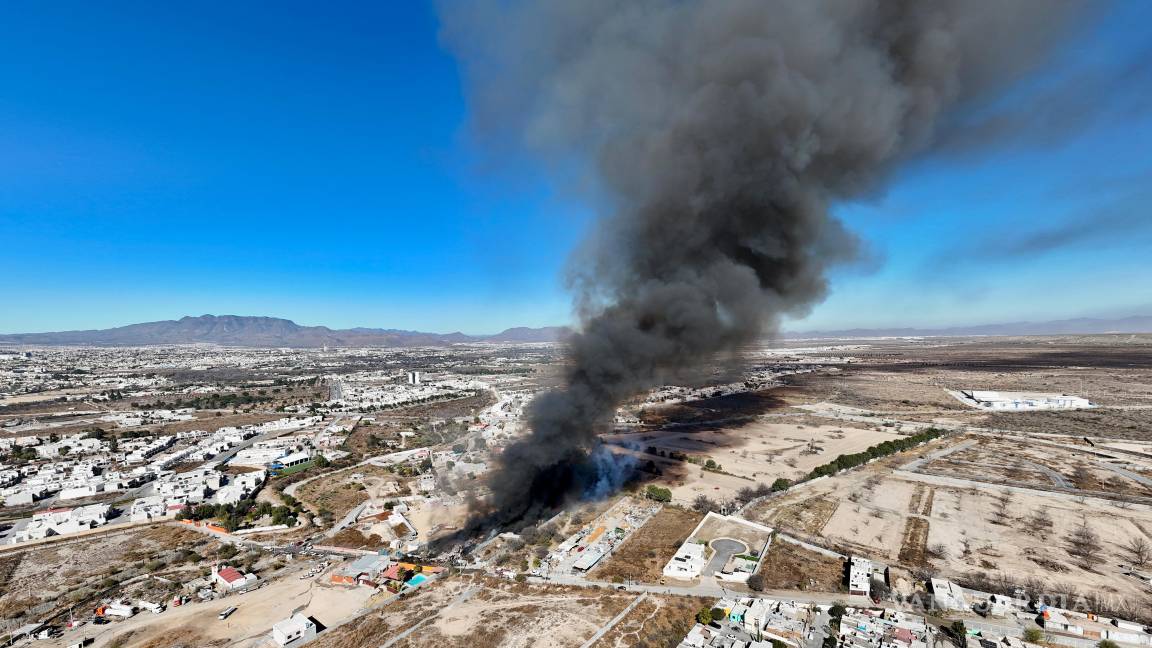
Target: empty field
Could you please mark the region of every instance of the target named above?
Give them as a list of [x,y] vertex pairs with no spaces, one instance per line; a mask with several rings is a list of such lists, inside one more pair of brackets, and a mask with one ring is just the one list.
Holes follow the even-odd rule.
[[760,574],[764,580],[764,588],[769,589],[793,589],[828,592],[846,591],[844,584],[844,562],[809,550],[777,538],[773,542],[761,566]]
[[703,516],[692,511],[666,506],[631,535],[610,557],[591,572],[593,578],[604,580],[626,579],[647,582],[660,582],[663,567],[672,557],[681,544],[688,538]]

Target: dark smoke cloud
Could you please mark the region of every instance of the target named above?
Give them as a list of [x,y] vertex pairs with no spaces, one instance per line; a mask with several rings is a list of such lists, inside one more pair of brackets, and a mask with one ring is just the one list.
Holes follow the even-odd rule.
[[477,125],[496,139],[513,133],[557,169],[585,162],[594,172],[606,217],[573,271],[581,328],[570,341],[565,387],[539,396],[528,411],[532,434],[508,447],[490,479],[492,496],[474,521],[501,524],[531,519],[604,485],[603,451],[596,436],[610,426],[616,408],[628,398],[776,330],[781,315],[801,316],[827,293],[826,268],[854,257],[858,243],[829,212],[829,205],[877,190],[899,161],[930,146],[938,124],[952,107],[1000,90],[1044,60],[1069,23],[1074,6],[1054,0],[631,0],[545,0],[442,6],[446,40],[465,63]]
[[994,107],[982,107],[956,116],[954,123],[946,125],[932,151],[961,155],[984,152],[991,148],[1052,149],[1103,124],[1124,122],[1143,118],[1152,113],[1152,47],[1119,64],[1099,64],[1073,72],[1026,90]]

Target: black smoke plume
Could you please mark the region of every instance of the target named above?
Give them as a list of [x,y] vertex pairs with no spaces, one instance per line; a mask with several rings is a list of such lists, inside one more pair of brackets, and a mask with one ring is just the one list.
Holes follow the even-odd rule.
[[502,525],[535,519],[569,500],[611,485],[597,441],[624,400],[775,331],[782,315],[801,315],[826,295],[828,266],[853,258],[857,241],[830,213],[830,205],[875,193],[900,161],[928,151],[948,111],[987,98],[1042,63],[1073,20],[1075,5],[1052,0],[537,0],[442,6],[446,40],[465,64],[476,123],[495,139],[512,133],[556,169],[591,168],[603,218],[593,239],[572,265],[581,325],[569,344],[565,386],[539,396],[529,407],[530,434],[507,448],[490,478],[491,496],[473,520]]

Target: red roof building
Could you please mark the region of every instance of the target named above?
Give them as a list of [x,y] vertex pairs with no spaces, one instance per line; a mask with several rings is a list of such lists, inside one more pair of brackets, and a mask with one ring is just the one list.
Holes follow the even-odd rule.
[[213,568],[213,579],[216,584],[228,590],[240,588],[255,582],[258,578],[253,574],[245,574],[232,567],[228,566],[223,568]]

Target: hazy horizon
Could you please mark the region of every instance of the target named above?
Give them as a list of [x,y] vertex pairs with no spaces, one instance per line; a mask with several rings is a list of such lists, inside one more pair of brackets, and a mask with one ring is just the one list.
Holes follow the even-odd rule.
[[[559,188],[536,163],[505,150],[498,161],[469,135],[469,101],[461,89],[459,65],[440,45],[438,20],[431,5],[351,6],[339,13],[316,7],[278,13],[272,4],[251,3],[235,8],[142,6],[120,13],[79,2],[25,10],[0,7],[0,32],[23,63],[0,69],[6,124],[0,143],[0,167],[7,173],[0,201],[5,302],[0,331],[21,332],[102,328],[198,313],[255,313],[341,328],[372,326],[425,331],[491,332],[510,327],[564,325],[573,320],[565,279],[569,255],[585,237],[600,207],[594,191],[580,196]],[[967,106],[963,115],[999,144],[976,159],[961,141],[904,168],[884,194],[833,210],[864,243],[864,260],[832,270],[830,295],[805,318],[785,323],[790,330],[902,326],[928,327],[1148,313],[1148,296],[1134,287],[1150,285],[1147,151],[1152,140],[1146,97],[1151,87],[1143,27],[1152,17],[1149,3],[1120,2],[1098,22],[1084,25],[1071,47],[995,105]],[[1001,133],[998,118],[1023,112],[1032,118]]]

